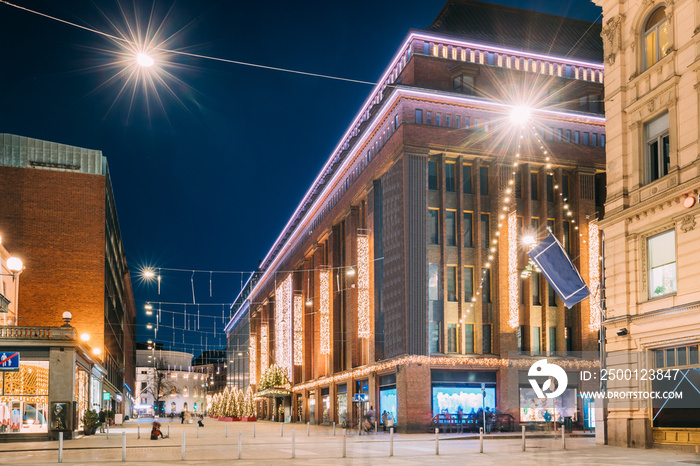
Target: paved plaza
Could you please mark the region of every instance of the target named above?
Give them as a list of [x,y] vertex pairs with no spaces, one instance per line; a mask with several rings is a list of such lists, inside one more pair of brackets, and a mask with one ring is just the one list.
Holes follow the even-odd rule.
[[[170,438],[153,441],[149,439],[150,423],[147,419],[111,429],[109,439],[104,433],[65,442],[63,460],[64,464],[122,464],[122,433],[126,433],[126,461],[131,464],[165,465],[176,464],[271,464],[288,463],[321,465],[332,464],[444,464],[467,463],[474,464],[573,465],[607,464],[638,465],[677,464],[681,465],[700,464],[700,455],[659,449],[643,450],[596,446],[592,437],[571,437],[566,439],[566,451],[561,449],[561,439],[546,438],[542,435],[527,439],[527,452],[521,452],[521,440],[510,436],[485,436],[483,454],[479,453],[479,437],[441,433],[437,457],[434,434],[394,434],[393,457],[389,456],[391,446],[389,434],[382,433],[358,436],[356,431],[349,432],[346,441],[346,457],[343,458],[343,429],[337,428],[335,437],[331,427],[311,426],[308,436],[306,425],[284,424],[284,436],[280,436],[280,424],[267,422],[249,423],[229,423],[207,420],[197,436],[196,424],[181,425],[178,420],[163,423],[163,433],[170,431]],[[0,464],[50,464],[58,462],[58,442],[19,442],[0,444]],[[238,459],[238,432],[242,434],[242,460]],[[185,432],[185,462],[182,458],[182,436]],[[292,459],[292,438],[294,433],[296,459]],[[140,425],[141,439],[137,438]]]

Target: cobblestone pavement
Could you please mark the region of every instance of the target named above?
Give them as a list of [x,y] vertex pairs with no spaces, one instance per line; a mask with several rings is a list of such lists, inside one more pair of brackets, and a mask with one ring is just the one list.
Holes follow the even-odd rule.
[[[126,459],[128,464],[162,465],[181,464],[297,464],[301,465],[390,464],[407,465],[467,463],[481,465],[511,464],[526,465],[623,465],[700,464],[700,455],[659,449],[647,450],[629,449],[595,445],[594,439],[589,437],[566,438],[566,450],[562,450],[561,439],[537,437],[527,439],[527,452],[521,452],[521,440],[496,434],[484,437],[484,454],[479,453],[479,440],[473,436],[467,438],[453,434],[441,434],[437,457],[434,434],[394,434],[393,457],[389,457],[390,447],[389,434],[382,433],[358,436],[356,431],[349,432],[346,441],[346,458],[342,458],[343,442],[343,430],[338,428],[334,437],[332,428],[312,426],[307,437],[307,425],[284,424],[284,436],[280,436],[280,424],[267,422],[249,423],[226,423],[206,419],[204,428],[200,428],[198,437],[196,424],[183,425],[175,421],[170,424],[170,438],[154,441],[149,439],[150,421],[142,420],[111,429],[108,440],[105,433],[64,442],[63,460],[65,464],[95,465],[122,464],[122,432],[126,433]],[[46,465],[58,462],[58,442],[19,442],[15,443],[0,443],[0,464]],[[242,434],[242,459],[238,460],[238,433]],[[182,437],[185,432],[185,461],[182,461]],[[293,430],[296,459],[291,459]],[[163,422],[163,431],[167,434],[169,422]],[[138,439],[138,425],[142,437]]]

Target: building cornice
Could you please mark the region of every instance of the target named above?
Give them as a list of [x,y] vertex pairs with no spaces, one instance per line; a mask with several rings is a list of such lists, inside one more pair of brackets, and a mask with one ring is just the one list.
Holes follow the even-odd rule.
[[629,323],[636,322],[641,320],[685,313],[696,312],[700,310],[700,301],[695,301],[695,302],[658,310],[651,311],[636,315],[624,315],[604,320],[603,324],[607,326],[609,324],[616,324],[622,322]]

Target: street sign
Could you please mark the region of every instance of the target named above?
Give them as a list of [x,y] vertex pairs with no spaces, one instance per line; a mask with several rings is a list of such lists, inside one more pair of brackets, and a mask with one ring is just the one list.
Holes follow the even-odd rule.
[[10,351],[8,352],[0,352],[0,371],[19,371],[20,361],[20,352],[14,352]]
[[356,402],[366,402],[370,399],[369,398],[367,394],[357,393],[355,395],[354,393],[353,401]]

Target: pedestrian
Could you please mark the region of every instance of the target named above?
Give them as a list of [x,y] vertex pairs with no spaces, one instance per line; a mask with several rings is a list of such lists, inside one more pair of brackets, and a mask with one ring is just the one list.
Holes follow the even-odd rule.
[[386,410],[384,410],[382,414],[382,420],[383,432],[386,432],[388,414]]
[[99,415],[98,419],[100,423],[100,433],[105,433],[106,414],[103,408],[99,413]]
[[160,429],[161,424],[156,420],[152,423],[151,440],[156,440],[160,437],[161,438],[166,438]]
[[184,424],[185,415],[184,411],[181,411],[180,415],[181,419],[181,424]]
[[394,427],[394,419],[391,413],[387,413],[387,425],[386,427],[390,429],[393,427]]
[[203,415],[200,414],[199,416],[198,425],[200,427],[204,427],[203,420]]

